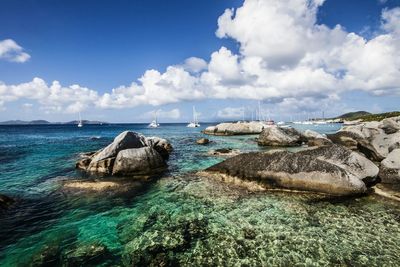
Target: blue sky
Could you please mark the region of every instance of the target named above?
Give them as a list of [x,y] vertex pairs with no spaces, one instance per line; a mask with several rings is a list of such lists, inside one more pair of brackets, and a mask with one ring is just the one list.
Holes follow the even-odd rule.
[[[0,40],[12,40],[19,48],[8,44],[10,51],[2,57],[0,44],[0,79],[4,87],[0,91],[0,120],[17,119],[47,119],[53,121],[64,121],[77,118],[77,111],[81,111],[85,118],[104,120],[112,122],[137,122],[148,121],[153,110],[160,110],[161,121],[186,121],[190,119],[192,105],[196,105],[202,120],[211,121],[239,118],[245,109],[245,116],[250,116],[259,99],[262,101],[263,113],[267,116],[287,118],[291,115],[318,114],[323,110],[329,115],[336,115],[346,111],[363,109],[375,112],[400,109],[399,84],[397,78],[389,77],[383,82],[376,81],[344,59],[338,64],[331,61],[322,64],[326,73],[336,76],[341,72],[351,77],[356,76],[357,82],[350,83],[339,79],[328,85],[322,82],[327,76],[315,77],[312,83],[304,85],[304,81],[291,83],[290,87],[280,81],[270,82],[266,77],[278,77],[282,80],[292,80],[294,76],[283,74],[282,70],[297,70],[302,58],[317,51],[334,53],[338,50],[349,51],[345,37],[328,52],[317,46],[310,51],[302,47],[289,48],[284,51],[277,51],[276,56],[270,56],[277,45],[261,39],[261,51],[256,50],[258,37],[280,38],[288,29],[277,27],[262,31],[263,23],[272,24],[262,18],[276,4],[276,0],[267,0],[260,16],[254,15],[255,24],[250,23],[252,15],[250,8],[244,1],[207,0],[201,1],[65,1],[1,0]],[[382,10],[393,10],[400,5],[398,0],[368,0],[360,1],[328,0],[324,2],[314,0],[318,8],[307,6],[304,14],[311,14],[316,10],[316,23],[304,22],[304,28],[325,25],[331,30],[339,23],[342,28],[342,36],[354,33],[368,42],[380,35],[391,35],[394,39],[399,38],[397,29],[382,26]],[[162,85],[182,78],[172,72],[154,84],[162,84],[156,89],[149,89],[152,93],[167,92],[164,99],[160,96],[154,103],[148,96],[134,100],[126,100],[137,90],[148,89],[137,80],[148,70],[154,69],[164,74],[169,66],[183,66],[186,59],[192,57],[203,59],[208,66],[196,73],[187,70],[194,85],[186,80],[164,90]],[[32,81],[37,76],[49,86],[56,80],[66,89],[75,84],[95,92],[98,96],[82,98],[82,103],[74,105],[80,98],[65,99],[81,91],[48,97],[45,92],[35,95],[35,90],[39,91],[37,84],[21,85]],[[212,54],[218,52],[215,56],[222,55],[221,47],[225,47],[229,53],[223,55],[228,59],[236,55],[242,78],[234,79],[226,75],[229,65],[212,64]],[[258,73],[247,73],[243,63],[256,57],[267,65],[265,77]],[[242,17],[234,16],[228,25],[220,26],[217,21],[227,8],[243,9]],[[129,87],[132,82],[139,83],[140,88],[128,88],[121,94],[112,95],[113,101],[104,98],[105,93],[111,94],[111,90],[120,86]],[[22,62],[16,62],[10,57],[26,52],[30,57]],[[193,88],[169,99],[179,87]],[[363,58],[354,58],[354,62],[375,63]],[[314,63],[306,63],[313,74],[317,69]],[[389,14],[392,24],[396,22],[397,12]],[[200,77],[204,73],[210,74],[211,78],[205,82]],[[262,84],[270,92],[264,93],[259,91]],[[243,29],[247,27],[253,36],[249,37]],[[116,99],[125,98],[120,108]],[[310,42],[322,42],[318,35]],[[292,109],[295,99],[302,103]],[[335,92],[334,84],[340,84],[341,89]],[[397,42],[384,45],[397,48]],[[399,65],[393,65],[393,71],[400,71]],[[301,32],[303,28],[298,28],[293,33]],[[219,28],[224,33],[216,36]],[[252,79],[259,74],[257,83]],[[398,52],[393,52],[393,57],[399,56]],[[354,54],[364,48],[358,47]],[[300,33],[296,40],[303,38]],[[376,58],[384,58],[377,53]],[[369,50],[359,53],[365,55]]]

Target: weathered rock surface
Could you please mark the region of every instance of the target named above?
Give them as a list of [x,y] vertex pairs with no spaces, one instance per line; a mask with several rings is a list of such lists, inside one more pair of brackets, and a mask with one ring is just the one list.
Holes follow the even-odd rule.
[[295,129],[290,127],[283,127],[274,126],[270,127],[266,127],[259,136],[258,141],[258,145],[269,146],[279,146],[283,147],[290,146],[300,146],[303,142],[307,141],[306,137],[301,133]]
[[252,181],[260,184],[266,188],[277,188],[318,192],[341,196],[365,193],[367,189],[366,183],[363,182],[364,179],[368,183],[376,177],[379,170],[372,162],[356,152],[337,145],[332,146],[315,148],[293,153],[286,151],[272,151],[265,153],[260,152],[246,153],[228,159],[207,169],[205,173],[226,175],[244,180]]
[[121,150],[133,148],[140,148],[146,146],[146,141],[144,136],[139,134],[135,132],[128,131],[124,131],[116,137],[115,138],[113,142],[103,149],[93,157],[92,161],[98,161],[103,160],[109,158],[116,157],[117,155]]
[[197,140],[196,143],[200,145],[205,145],[209,143],[210,142],[209,139],[205,138],[201,138]]
[[400,149],[396,149],[389,153],[388,155],[381,163],[380,168],[379,175],[380,179],[381,177],[382,183],[393,184],[399,184],[400,186]]
[[76,168],[92,173],[108,175],[141,175],[155,173],[166,167],[166,162],[172,149],[172,147],[170,143],[164,139],[157,137],[151,137],[147,138],[140,134],[134,132],[126,131],[116,137],[112,143],[103,149],[96,152],[92,152],[84,154],[81,159],[76,164]]
[[399,146],[400,138],[400,131],[395,129],[400,126],[399,117],[384,119],[382,122],[368,122],[357,125],[347,126],[342,127],[339,131],[334,134],[328,135],[328,137],[332,142],[343,145],[353,150],[357,150],[363,153],[370,159],[376,161],[381,161],[388,156],[391,150],[395,149]]
[[264,128],[269,127],[261,122],[237,122],[235,123],[221,123],[215,126],[210,126],[206,128],[203,132],[203,133],[211,135],[227,135],[225,136],[234,135],[238,135],[257,134],[261,133]]
[[143,148],[121,150],[115,160],[112,172],[113,175],[132,175],[139,174],[156,173],[165,168],[166,164],[161,156],[154,148],[150,147],[141,147]]
[[325,134],[321,134],[317,132],[307,129],[303,134],[307,139],[308,140],[307,143],[308,146],[318,146],[316,147],[323,146],[328,146],[332,144],[332,141],[331,141],[327,138]]

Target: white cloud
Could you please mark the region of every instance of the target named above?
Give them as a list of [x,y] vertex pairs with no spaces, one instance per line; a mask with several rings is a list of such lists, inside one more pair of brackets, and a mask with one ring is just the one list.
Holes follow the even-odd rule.
[[26,53],[22,47],[17,44],[14,40],[10,39],[7,39],[0,41],[0,59],[2,59],[13,62],[22,63],[27,61],[30,59],[30,55]]
[[192,100],[212,99],[241,99],[268,100],[281,105],[294,102],[305,103],[304,109],[314,100],[322,103],[336,101],[342,93],[354,90],[361,90],[374,95],[381,95],[385,94],[400,95],[400,8],[384,9],[382,13],[382,33],[368,39],[355,33],[347,32],[340,24],[332,28],[317,23],[318,8],[323,4],[324,0],[245,0],[242,6],[236,9],[227,9],[218,20],[217,36],[221,38],[231,38],[239,44],[239,53],[234,53],[224,46],[212,53],[208,64],[202,59],[193,57],[188,59],[181,65],[174,65],[167,67],[166,71],[148,70],[138,80],[127,86],[121,86],[103,94],[77,85],[63,87],[56,81],[49,87],[43,80],[36,78],[31,82],[18,85],[10,85],[0,84],[0,102],[8,102],[23,98],[37,100],[44,109],[66,112],[76,112],[92,106],[99,108],[128,108],[140,105],[151,105],[155,106]]
[[199,72],[206,69],[207,67],[207,62],[203,59],[196,57],[189,57],[191,58],[187,58],[184,63],[183,66],[185,69],[195,73]]
[[241,108],[226,107],[226,108],[219,110],[218,109],[217,116],[218,118],[225,119],[235,119],[242,118],[243,116],[244,108],[240,107]]
[[0,82],[0,98],[2,102],[8,102],[23,99],[35,100],[41,105],[41,109],[49,112],[54,112],[75,113],[83,110],[97,102],[99,98],[98,94],[96,91],[77,85],[73,85],[66,87],[61,86],[58,81],[54,81],[49,87],[44,80],[35,77],[31,82],[14,85],[7,85]]

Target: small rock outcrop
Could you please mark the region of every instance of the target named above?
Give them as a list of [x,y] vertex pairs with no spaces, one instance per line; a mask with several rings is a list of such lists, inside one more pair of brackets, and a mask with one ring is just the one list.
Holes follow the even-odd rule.
[[257,134],[261,133],[264,128],[269,126],[261,122],[237,122],[235,123],[221,123],[215,126],[210,126],[206,128],[203,132],[204,134],[213,135],[227,136],[234,135],[240,135]]
[[400,186],[400,149],[396,149],[391,152],[388,155],[381,163],[380,167],[379,176],[381,179],[382,183],[389,184],[399,184]]
[[[213,175],[219,175],[237,178],[246,181],[256,182],[266,188],[272,189],[276,188],[285,189],[318,192],[334,195],[343,196],[361,194],[367,192],[367,185],[371,180],[375,179],[379,171],[375,164],[358,153],[337,145],[315,148],[293,153],[286,151],[271,151],[266,153],[260,152],[245,153],[228,159],[207,169],[205,173]],[[224,181],[229,179],[222,178]]]
[[239,154],[240,154],[240,150],[236,149],[228,148],[220,148],[218,149],[214,149],[209,151],[208,154],[214,156],[219,156],[228,157],[235,156]]
[[147,138],[140,134],[129,131],[125,131],[116,137],[113,142],[106,147],[96,152],[87,153],[82,156],[81,160],[76,163],[76,168],[92,173],[108,175],[125,175],[129,176],[138,174],[139,175],[149,174],[158,172],[167,166],[165,161],[167,160],[172,149],[172,147],[170,143],[164,139],[157,137],[151,137]]
[[201,138],[197,140],[196,143],[200,145],[204,145],[209,144],[210,140],[209,142],[209,139],[205,138]]
[[345,146],[353,150],[357,150],[366,155],[370,159],[376,161],[381,161],[386,158],[391,151],[399,147],[400,137],[400,131],[397,129],[400,128],[400,117],[391,118],[385,119],[381,122],[367,122],[356,125],[346,126],[342,127],[338,132],[328,135],[328,138],[334,143]]
[[306,137],[300,132],[293,128],[289,127],[283,127],[274,126],[270,127],[266,127],[261,133],[257,141],[259,145],[266,146],[276,146],[285,147],[294,146],[298,146],[302,145],[302,143],[307,141]]

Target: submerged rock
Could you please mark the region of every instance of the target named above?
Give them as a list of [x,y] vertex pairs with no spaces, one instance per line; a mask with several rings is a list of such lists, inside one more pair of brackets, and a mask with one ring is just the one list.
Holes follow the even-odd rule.
[[380,179],[381,177],[382,183],[395,184],[399,184],[400,186],[400,149],[396,149],[389,153],[388,156],[381,163],[380,168],[379,175]]
[[388,156],[389,152],[397,147],[400,140],[400,131],[396,130],[398,125],[400,128],[399,116],[394,118],[387,119],[381,122],[367,122],[356,125],[346,126],[342,127],[337,133],[328,135],[328,138],[333,142],[347,147],[353,150],[357,150],[366,155],[370,159],[376,161],[381,161]]
[[217,173],[235,177],[243,180],[247,180],[259,183],[266,188],[272,189],[277,188],[318,192],[342,196],[366,193],[367,187],[363,180],[369,181],[374,179],[377,175],[379,170],[373,163],[364,157],[357,153],[337,145],[333,145],[329,147],[323,147],[292,153],[285,151],[272,151],[265,153],[260,152],[246,153],[228,159],[207,169],[205,173]]
[[225,136],[234,135],[238,135],[257,134],[261,133],[264,128],[269,127],[261,122],[237,122],[235,123],[221,123],[215,126],[210,126],[206,128],[203,132],[204,134],[215,135],[227,135]]
[[64,255],[63,266],[85,266],[90,265],[92,266],[96,264],[103,262],[107,256],[109,252],[106,246],[98,243],[89,244],[80,246],[73,250],[69,251]]
[[5,209],[12,205],[15,201],[14,199],[5,195],[0,194],[0,210],[3,209]]
[[106,147],[94,153],[83,155],[83,158],[76,163],[76,168],[92,173],[107,175],[124,175],[149,174],[159,172],[161,168],[166,166],[166,162],[172,149],[172,145],[164,139],[157,137],[151,137],[147,138],[140,134],[134,132],[126,131],[116,137],[113,142]]
[[280,146],[284,147],[291,146],[300,146],[303,142],[307,141],[304,135],[295,129],[290,127],[282,127],[274,126],[272,127],[267,127],[263,130],[259,136],[258,140],[258,144],[264,146]]
[[235,156],[239,154],[240,154],[240,150],[229,148],[222,148],[218,149],[214,149],[209,151],[208,153],[209,155],[218,156],[223,156],[227,157],[231,156]]
[[200,145],[205,145],[209,143],[210,142],[209,139],[205,138],[201,138],[197,140],[196,143]]

